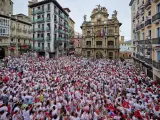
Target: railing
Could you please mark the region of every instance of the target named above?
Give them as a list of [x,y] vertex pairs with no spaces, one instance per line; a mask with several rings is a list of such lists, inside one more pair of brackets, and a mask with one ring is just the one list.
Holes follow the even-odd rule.
[[33,50],[38,51],[44,51],[44,47],[34,47]]
[[160,38],[155,38],[151,40],[152,44],[160,44]]
[[58,32],[58,29],[56,28],[53,30],[56,32]]
[[150,58],[145,58],[145,62],[149,64],[152,64],[152,59]]
[[153,61],[153,67],[154,67],[159,70],[160,68],[160,62]]
[[12,43],[11,41],[10,46],[16,46],[16,43],[14,42]]
[[107,48],[115,49],[119,48],[119,46],[113,45],[108,45]]
[[59,41],[63,41],[65,39],[63,38],[58,38],[55,40]]
[[44,10],[40,9],[38,10],[36,10],[35,13],[38,14],[44,13]]
[[155,21],[160,19],[160,12],[156,14],[152,17],[152,22],[156,22]]
[[60,25],[65,25],[61,22],[59,22]]
[[46,40],[49,41],[51,40],[51,37],[46,37]]
[[114,34],[114,32],[109,32],[108,31],[107,36],[113,36]]
[[57,23],[59,21],[56,19],[54,19],[54,22]]
[[62,14],[58,15],[62,18],[65,16]]
[[2,43],[0,42],[1,47],[2,46],[7,46],[11,44],[9,43]]
[[55,14],[58,14],[58,12],[55,8],[54,10]]
[[138,55],[138,58],[143,61],[144,61],[144,56],[142,56]]
[[42,37],[40,38],[34,38],[34,40],[39,41],[44,41],[44,38]]
[[35,28],[36,33],[37,32],[40,31],[44,31],[44,29],[42,28]]
[[151,0],[147,0],[145,6],[146,9],[150,8],[148,7],[151,6]]
[[140,14],[139,15],[139,11],[138,13],[137,11],[136,18],[138,18]]
[[49,16],[48,18],[47,16],[46,21],[50,21],[51,20]]
[[50,31],[50,27],[46,27],[46,31]]
[[96,45],[97,48],[102,48],[102,45]]
[[151,19],[147,19],[149,20],[145,21],[145,26],[151,25]]
[[140,26],[140,29],[142,29],[146,26],[145,25],[143,22]]

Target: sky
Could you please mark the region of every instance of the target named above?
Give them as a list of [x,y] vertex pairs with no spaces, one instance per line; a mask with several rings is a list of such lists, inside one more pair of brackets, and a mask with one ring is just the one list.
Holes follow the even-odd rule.
[[[91,20],[90,19],[90,16],[92,12],[93,9],[97,7],[95,6],[99,4],[103,7],[106,7],[110,15],[109,16],[110,19],[112,15],[114,10],[117,10],[118,12],[118,19],[122,24],[122,26],[120,28],[120,34],[121,36],[125,36],[125,40],[131,40],[131,10],[129,4],[130,0],[57,0],[63,8],[68,8],[71,10],[70,14],[69,14],[71,18],[75,21],[75,31],[81,33],[82,33],[80,26],[82,25],[84,19],[83,18],[84,15],[87,15],[87,21]],[[24,13],[22,14],[28,15],[28,0],[11,0],[15,3],[14,4],[13,8],[14,14]]]

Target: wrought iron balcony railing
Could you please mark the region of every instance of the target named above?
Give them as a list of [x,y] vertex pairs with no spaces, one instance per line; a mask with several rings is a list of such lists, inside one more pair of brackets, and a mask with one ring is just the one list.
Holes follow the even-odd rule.
[[153,61],[153,67],[159,70],[160,70],[160,62]]
[[160,20],[160,12],[159,12],[152,17],[152,22],[154,22],[158,20]]

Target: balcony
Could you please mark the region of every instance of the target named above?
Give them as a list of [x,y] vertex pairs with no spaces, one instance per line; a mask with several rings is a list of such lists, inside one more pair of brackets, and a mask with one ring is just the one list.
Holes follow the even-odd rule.
[[42,28],[35,28],[35,32],[40,32],[45,30]]
[[62,18],[64,18],[64,15],[62,14],[58,15]]
[[102,48],[102,45],[96,45],[96,48]]
[[152,17],[152,22],[156,23],[159,22],[160,18],[160,12],[156,14]]
[[34,11],[33,10],[31,14],[34,15],[37,13]]
[[151,24],[151,19],[147,19],[149,20],[145,21],[145,26],[150,26]]
[[66,21],[68,21],[68,17],[65,16],[64,19]]
[[57,23],[59,21],[56,19],[54,19],[54,22]]
[[59,32],[57,28],[55,28],[54,31],[55,33]]
[[58,38],[55,40],[59,41],[63,41],[65,39],[63,38]]
[[106,35],[109,36],[114,36],[114,35],[113,31],[111,34],[110,32]]
[[16,43],[15,42],[11,42],[10,45],[11,46],[16,46]]
[[36,19],[36,22],[39,23],[44,22],[44,18],[39,18],[41,19]]
[[46,29],[46,31],[50,31],[50,27],[47,26]]
[[40,9],[35,11],[36,14],[40,14],[44,13],[44,10]]
[[144,7],[141,11],[141,15],[144,15],[145,11]]
[[119,46],[113,45],[108,45],[107,48],[110,49],[119,49]]
[[34,38],[35,41],[44,41],[44,38],[42,37],[40,38]]
[[140,14],[139,13],[137,10],[136,18],[138,18]]
[[152,64],[152,59],[150,58],[145,58],[145,62],[150,65]]
[[141,24],[139,29],[144,29],[145,25],[143,22],[142,24]]
[[58,14],[58,12],[55,8],[54,12],[55,10],[55,14]]
[[145,9],[147,9],[151,8],[151,0],[147,0],[145,5]]
[[63,26],[65,24],[61,22],[58,22],[60,23],[58,24]]
[[46,20],[48,22],[51,20],[50,17],[47,17]]
[[49,35],[47,38],[46,36],[46,41],[50,41],[51,39],[51,37]]
[[34,47],[33,49],[36,51],[44,51],[44,47]]
[[11,44],[9,43],[4,43],[0,42],[0,46],[9,46]]
[[154,38],[151,40],[152,44],[160,44],[160,38]]
[[160,62],[153,61],[153,67],[159,70],[160,68]]
[[63,30],[59,30],[59,33],[63,34],[65,32]]
[[139,31],[141,29],[141,25],[137,26],[136,27],[136,31]]

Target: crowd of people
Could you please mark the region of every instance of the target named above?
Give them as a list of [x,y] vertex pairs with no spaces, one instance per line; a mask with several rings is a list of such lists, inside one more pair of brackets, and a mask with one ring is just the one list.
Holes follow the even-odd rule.
[[0,120],[156,120],[160,119],[160,86],[153,80],[146,76],[144,72],[134,66],[132,63],[122,62],[120,60],[88,59],[81,57],[67,56],[51,59],[46,59],[42,57],[35,57],[28,54],[17,57],[8,57],[5,66],[0,69],[0,79],[3,83],[0,87]]

